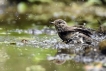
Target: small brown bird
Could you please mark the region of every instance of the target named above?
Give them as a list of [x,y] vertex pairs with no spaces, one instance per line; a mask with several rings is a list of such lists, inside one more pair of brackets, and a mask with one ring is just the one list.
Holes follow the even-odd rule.
[[68,26],[66,22],[65,21],[61,19],[58,19],[53,22],[50,22],[55,25],[56,30],[59,36],[63,41],[63,42],[68,43],[72,42],[75,43],[84,43],[91,44],[91,37],[90,36],[92,35],[91,31],[90,31],[83,27],[73,26]]

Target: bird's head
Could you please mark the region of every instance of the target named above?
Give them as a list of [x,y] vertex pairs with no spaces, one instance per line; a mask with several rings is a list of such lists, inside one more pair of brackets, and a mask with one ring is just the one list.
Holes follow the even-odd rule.
[[64,20],[60,19],[55,20],[54,22],[50,22],[55,25],[56,28],[65,28],[63,27],[67,26],[67,24]]

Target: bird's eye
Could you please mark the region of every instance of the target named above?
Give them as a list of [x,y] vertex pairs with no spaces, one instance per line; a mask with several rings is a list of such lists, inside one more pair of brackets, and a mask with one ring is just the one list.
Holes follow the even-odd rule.
[[61,24],[63,22],[58,22],[58,24]]

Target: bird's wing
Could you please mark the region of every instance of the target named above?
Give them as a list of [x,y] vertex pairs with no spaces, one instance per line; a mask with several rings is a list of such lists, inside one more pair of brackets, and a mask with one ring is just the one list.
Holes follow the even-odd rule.
[[73,30],[79,31],[79,32],[84,34],[88,36],[92,35],[92,32],[90,30],[78,28]]
[[72,27],[68,27],[64,29],[66,30],[64,31],[71,31],[69,32],[73,31],[82,33],[88,36],[92,35],[92,32],[89,30],[85,28]]
[[66,27],[65,26],[64,31],[71,31],[69,32],[74,31],[76,31],[74,30],[78,28],[76,27]]

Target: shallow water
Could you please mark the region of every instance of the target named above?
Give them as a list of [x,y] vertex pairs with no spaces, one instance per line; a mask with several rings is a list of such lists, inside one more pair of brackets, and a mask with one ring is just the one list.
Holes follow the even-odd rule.
[[[34,30],[24,30],[16,29],[14,30],[9,30],[6,32],[3,30],[1,30],[0,35],[0,71],[70,71],[68,70],[74,71],[78,70],[79,71],[83,71],[82,64],[77,63],[77,65],[75,62],[71,61],[67,61],[62,65],[58,65],[53,62],[54,61],[50,61],[46,58],[49,56],[55,56],[55,55],[57,51],[56,47],[54,46],[58,43],[56,42],[61,42],[61,41],[56,34],[56,32],[54,31],[49,31],[48,29],[46,30],[40,30],[34,31],[34,33],[31,32]],[[22,40],[26,40],[25,42]],[[42,33],[39,33],[40,32]]]
[[[100,63],[102,64],[99,69],[104,69],[102,66],[103,66],[103,62],[105,65],[106,60],[105,56],[100,54],[97,49],[98,49],[98,45],[99,41],[103,41],[102,40],[106,38],[106,37],[98,37],[96,34],[92,36],[91,37],[98,41],[92,42],[92,46],[86,45],[85,44],[79,45],[81,44],[65,44],[58,36],[55,30],[47,28],[43,28],[45,29],[29,29],[25,30],[19,29],[10,30],[6,31],[2,30],[0,32],[0,70],[3,71],[39,71],[75,71],[84,71],[85,68],[86,70],[86,65],[93,64],[92,62],[96,63]],[[87,46],[87,50],[88,49],[91,51],[84,50],[86,46]],[[92,66],[91,69],[94,69]],[[88,66],[89,67],[92,65]]]

